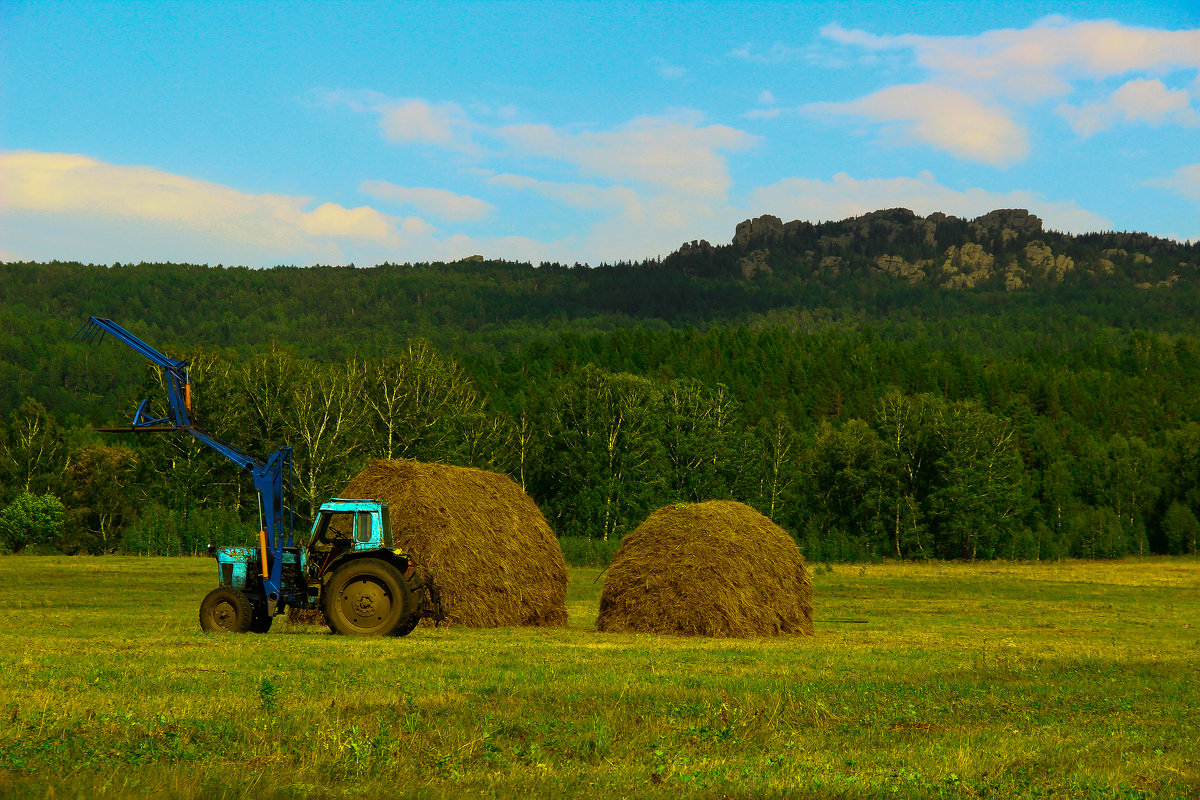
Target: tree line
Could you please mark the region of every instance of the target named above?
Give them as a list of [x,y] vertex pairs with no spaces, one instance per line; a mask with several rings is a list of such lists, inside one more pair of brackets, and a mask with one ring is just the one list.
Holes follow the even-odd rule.
[[[644,326],[615,332],[542,337],[506,351],[454,357],[426,339],[409,339],[383,355],[318,359],[274,341],[256,353],[205,347],[170,354],[190,359],[198,419],[212,432],[262,456],[284,442],[295,448],[294,509],[302,521],[372,458],[415,458],[507,472],[535,499],[558,534],[613,541],[635,528],[655,507],[727,497],[747,502],[793,533],[811,560],[1114,557],[1132,553],[1195,553],[1200,525],[1200,427],[1192,380],[1200,363],[1200,343],[1191,338],[1138,332],[1101,336],[1064,348],[1028,349],[1016,357],[982,356],[912,338],[885,337],[870,329],[805,333],[783,327],[670,330]],[[173,434],[103,437],[27,398],[6,414],[0,433],[0,540],[7,551],[200,553],[209,541],[248,541],[257,507],[245,475],[190,437]],[[165,396],[158,371],[140,365],[122,401]],[[109,342],[89,360],[132,364],[138,357]]]

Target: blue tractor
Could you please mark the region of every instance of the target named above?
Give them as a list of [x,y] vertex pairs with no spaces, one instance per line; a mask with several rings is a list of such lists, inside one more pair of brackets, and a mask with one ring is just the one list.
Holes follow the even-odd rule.
[[283,446],[261,461],[199,427],[192,418],[192,397],[186,362],[167,357],[109,319],[91,317],[75,337],[84,341],[97,341],[107,332],[143,355],[163,371],[167,392],[168,417],[147,417],[147,400],[142,400],[129,427],[98,429],[109,433],[181,432],[189,434],[250,473],[258,495],[260,522],[257,547],[228,546],[208,548],[217,561],[219,585],[204,598],[200,606],[200,626],[207,631],[267,633],[275,617],[291,609],[321,609],[329,626],[337,634],[406,636],[423,618],[442,619],[436,590],[423,584],[409,555],[393,544],[388,504],[372,500],[332,498],[320,506],[304,547],[293,538],[293,513],[283,494],[291,486],[292,448]]

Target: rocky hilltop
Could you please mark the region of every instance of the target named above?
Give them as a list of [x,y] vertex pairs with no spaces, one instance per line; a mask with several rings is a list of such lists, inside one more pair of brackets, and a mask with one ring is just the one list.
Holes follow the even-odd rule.
[[937,212],[923,218],[907,209],[886,209],[835,222],[784,221],[769,214],[738,223],[731,244],[714,246],[702,240],[685,243],[662,263],[696,277],[739,277],[749,281],[774,276],[828,282],[847,278],[877,276],[952,289],[1002,289],[1012,291],[1066,284],[1132,285],[1140,289],[1173,284],[1181,279],[1195,281],[1200,275],[1200,247],[1138,233],[1105,232],[1075,236],[1045,229],[1042,219],[1024,209],[999,209],[969,220]]

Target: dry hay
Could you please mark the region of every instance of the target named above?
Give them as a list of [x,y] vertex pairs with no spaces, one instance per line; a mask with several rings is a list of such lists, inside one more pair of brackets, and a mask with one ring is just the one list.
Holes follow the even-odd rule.
[[798,547],[787,532],[747,505],[731,501],[712,501],[698,504],[668,506],[658,510],[624,539],[607,570],[597,623],[598,630],[608,632],[638,632],[719,637],[741,637],[813,634],[812,584]]
[[558,540],[534,501],[507,476],[478,469],[423,462],[375,460],[338,495],[345,498],[368,498],[389,503],[394,543],[411,555],[424,582],[438,588],[445,624],[479,627],[524,626],[562,626],[568,622],[565,603],[567,569]]
[[323,612],[319,609],[302,609],[289,606],[287,610],[287,621],[294,625],[300,624],[311,625],[325,625],[325,618]]

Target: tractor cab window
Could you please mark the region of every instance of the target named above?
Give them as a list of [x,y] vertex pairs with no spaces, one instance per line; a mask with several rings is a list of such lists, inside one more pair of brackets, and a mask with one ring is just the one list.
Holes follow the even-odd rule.
[[320,513],[320,518],[314,536],[314,542],[321,543],[328,545],[338,541],[351,541],[354,536],[354,520],[355,514],[351,512],[337,512],[325,511]]
[[361,543],[366,543],[372,541],[372,516],[371,512],[361,511],[357,512],[356,529],[356,540]]

